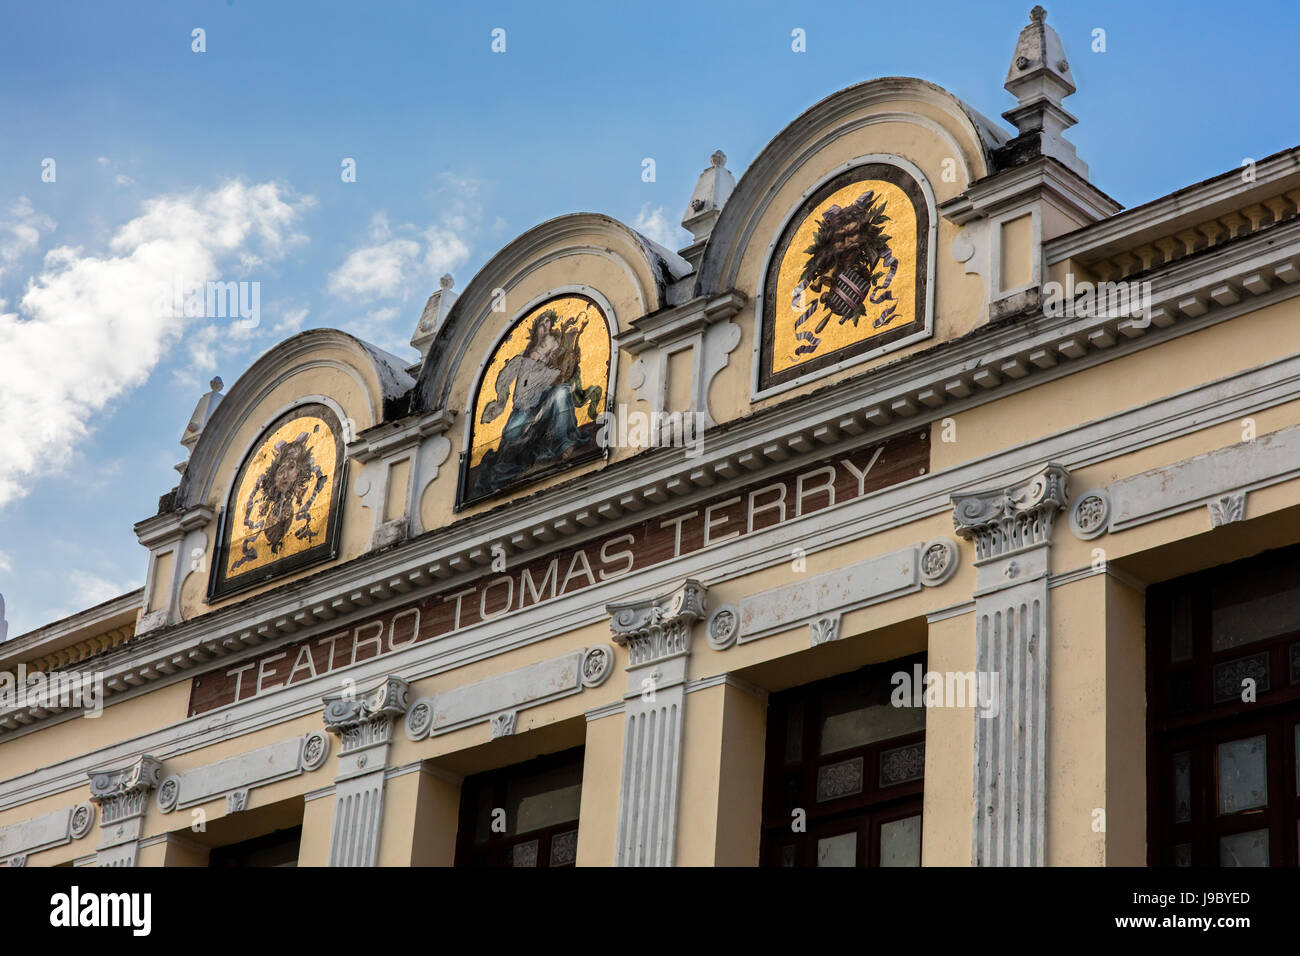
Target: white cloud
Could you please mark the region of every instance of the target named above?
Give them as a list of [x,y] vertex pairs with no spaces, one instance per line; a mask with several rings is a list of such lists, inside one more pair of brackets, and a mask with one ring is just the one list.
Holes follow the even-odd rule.
[[109,158],[105,156],[99,156],[96,161],[99,165],[104,166],[109,166],[111,162]]
[[122,186],[133,185],[134,180],[124,174],[117,174],[114,181],[117,185]]
[[475,198],[479,187],[476,180],[448,175],[442,177],[436,196],[443,210],[436,220],[421,232],[410,222],[393,229],[385,212],[373,214],[368,230],[368,243],[352,251],[329,277],[328,286],[330,292],[368,303],[383,299],[406,299],[412,295],[427,295],[435,289],[437,277],[464,266],[470,259],[469,237],[479,213]]
[[357,299],[391,298],[399,296],[412,280],[418,264],[420,247],[416,241],[405,239],[393,239],[383,243],[354,250],[329,278],[329,291]]
[[23,258],[39,247],[41,234],[53,231],[56,227],[55,221],[49,217],[36,212],[27,197],[20,197],[8,211],[5,219],[0,222],[0,279]]
[[193,329],[184,336],[183,345],[188,357],[187,363],[173,370],[174,381],[191,388],[197,388],[201,381],[206,383],[217,370],[219,338],[221,331],[216,325],[210,324]]
[[426,274],[430,276],[440,276],[444,273],[451,272],[468,262],[470,254],[469,246],[462,237],[468,232],[468,224],[462,216],[449,216],[441,222],[431,226],[423,233],[426,242],[425,263]]
[[394,306],[385,306],[369,310],[361,319],[349,323],[349,331],[365,341],[377,346],[398,356],[409,355],[413,362],[417,357],[408,343],[415,325],[404,320],[410,317],[402,310]]
[[651,208],[647,202],[642,207],[633,225],[634,229],[653,241],[669,250],[674,251],[684,246],[690,239],[689,234],[679,226],[669,220],[663,207]]
[[11,559],[6,552],[0,551],[0,572],[10,572],[12,569],[12,564]]
[[[0,433],[5,435],[5,454],[0,460],[0,506],[24,494],[30,478],[59,469],[71,459],[73,447],[91,431],[94,415],[117,397],[142,384],[184,330],[187,320],[159,296],[176,282],[203,283],[223,278],[222,266],[254,246],[263,259],[277,259],[306,238],[292,230],[302,211],[315,203],[310,197],[294,197],[277,184],[231,182],[211,191],[159,197],[145,202],[142,214],[123,225],[111,239],[108,253],[88,256],[79,249],[61,247],[48,252],[42,272],[31,279],[14,312],[0,315]],[[194,346],[202,360],[204,341],[201,335]]]
[[97,605],[128,592],[131,588],[87,572],[73,571],[69,576],[69,582],[72,586],[72,590],[78,597],[78,605],[71,613]]
[[284,337],[300,331],[309,313],[308,308],[298,308],[285,311],[281,320],[273,326],[272,331],[277,338]]
[[71,616],[129,592],[140,585],[126,585],[86,571],[74,570],[66,575],[67,588],[70,593],[71,602],[42,616],[42,624],[34,625],[38,627]]

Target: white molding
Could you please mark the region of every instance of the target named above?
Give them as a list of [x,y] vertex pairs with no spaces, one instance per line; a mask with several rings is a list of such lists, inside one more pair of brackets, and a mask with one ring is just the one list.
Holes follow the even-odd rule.
[[[351,594],[357,573],[388,581],[389,575],[404,576],[414,581],[427,580],[431,571],[438,570],[445,574],[447,563],[467,560],[462,556],[480,548],[484,539],[508,539],[516,528],[528,529],[549,523],[555,528],[572,524],[573,503],[562,504],[565,484],[491,514],[452,525],[434,540],[424,540],[381,556],[375,564],[353,562],[325,570],[308,581],[305,594],[301,586],[258,595],[214,621],[212,615],[180,624],[157,636],[161,640],[112,658],[125,663],[155,651],[162,661],[180,660],[183,670],[193,666],[194,645],[204,645],[206,655],[229,653],[227,645],[244,646],[238,636],[246,633],[258,642],[318,621],[317,609],[328,611],[340,588]],[[817,396],[792,402],[729,429],[711,444],[722,449],[712,461],[699,468],[676,449],[662,449],[627,463],[629,467],[617,471],[607,499],[618,514],[622,509],[616,503],[630,494],[655,486],[675,470],[690,479],[692,486],[707,491],[719,468],[730,465],[738,455],[752,453],[758,438],[794,429],[786,443],[803,442],[816,431],[816,421],[854,421],[858,430],[866,429],[862,444],[911,428],[933,416],[897,420],[877,429],[862,420],[864,396],[872,396],[871,385],[880,386],[903,372],[887,369],[869,382],[848,382],[836,390],[839,396]],[[1041,372],[1022,378],[1009,380],[981,395],[978,389],[969,398],[952,403],[945,411],[935,411],[933,417],[981,404],[997,394],[1010,394],[1053,378],[1221,321],[1269,302],[1279,301],[1300,292],[1300,284],[1275,288],[1254,302],[1244,300],[1231,308],[1211,311],[1200,320],[1150,329],[1135,339],[1122,339],[1108,349],[1093,351],[1069,362],[1061,361]],[[1022,328],[992,330],[987,339],[977,336],[974,343],[989,346],[1006,340],[1023,352],[1025,328],[1036,341],[1044,329],[1055,329],[1048,342],[1063,329],[1078,328],[1083,319],[1053,321],[1044,318],[1027,320]],[[1252,382],[1252,376],[1264,369],[1279,369],[1287,380],[1285,392],[1295,374],[1287,358],[1242,374],[1225,377],[1221,382]],[[1114,435],[1108,435],[1093,444],[1102,449],[1095,461],[1118,454]],[[117,675],[118,688],[112,686],[115,675],[108,675],[113,701],[127,699],[142,691],[126,689]],[[164,679],[148,663],[129,668],[133,678],[143,672],[146,680]],[[969,375],[969,370],[960,373],[935,359],[925,359],[937,363],[938,381],[950,374]],[[1170,397],[1176,399],[1191,392],[1219,397],[1208,384]],[[1258,399],[1278,383],[1252,384]],[[200,633],[216,627],[231,637],[205,637]],[[991,457],[1004,460],[1017,457],[1014,447]],[[1143,408],[1136,410],[1143,421],[1151,420]],[[1062,433],[1065,438],[1079,434],[1079,428]],[[1269,401],[1257,401],[1252,411],[1268,405]],[[1112,417],[1112,421],[1131,417],[1128,412]],[[1067,463],[1077,466],[1091,462],[1077,460]],[[164,680],[184,679],[185,675],[172,675]],[[1167,408],[1168,399],[1153,404]],[[1035,458],[1060,456],[1038,453]],[[452,576],[447,583],[466,578]],[[1052,444],[1050,438],[1038,444]],[[371,592],[384,586],[373,585]],[[996,353],[991,364],[997,365]],[[693,481],[698,474],[701,484]],[[557,502],[562,510],[556,514]]]
[[929,612],[926,616],[927,624],[933,624],[972,613],[976,607],[975,600],[968,600]]
[[1139,246],[1153,239],[1169,236],[1187,227],[1200,224],[1285,192],[1288,185],[1295,189],[1300,171],[1300,160],[1295,149],[1287,149],[1254,164],[1254,181],[1248,185],[1243,182],[1240,168],[1222,173],[1207,180],[1122,212],[1049,241],[1044,250],[1049,265],[1071,258],[1093,261]]
[[920,546],[912,546],[820,574],[807,576],[804,580],[742,597],[739,602],[739,627],[735,644],[743,644],[802,626],[819,627],[818,634],[824,640],[814,640],[813,644],[826,642],[826,627],[817,623],[828,618],[838,619],[843,614],[921,590],[919,570]]
[[[415,740],[438,736],[493,719],[503,713],[514,712],[580,693],[584,688],[582,665],[589,649],[580,649],[471,683],[435,692],[432,697],[415,700],[407,714],[406,729],[408,738]],[[427,717],[423,714],[416,720],[417,705],[428,703]]]
[[1238,495],[1280,483],[1300,475],[1300,425],[1294,425],[1234,445],[1191,457],[1111,483],[1107,489],[1111,502],[1110,529],[1112,533],[1208,505],[1212,508],[1223,496]]
[[142,608],[145,600],[144,589],[139,588],[91,608],[24,634],[14,636],[0,644],[0,667],[30,661],[131,623]]
[[[948,495],[959,489],[1010,479],[1036,461],[1056,460],[1070,468],[1080,468],[1150,447],[1300,398],[1300,357],[1291,356],[1172,395],[896,485],[840,506],[705,549],[637,574],[636,586],[652,589],[689,573],[711,585],[788,561],[790,543],[801,539],[810,553],[949,511]],[[333,684],[334,676],[299,683],[276,694],[213,711],[0,782],[0,811],[84,785],[86,771],[148,751],[166,759],[318,711],[320,690]],[[348,675],[364,681],[392,666],[414,681],[546,639],[556,632],[589,624],[604,618],[603,604],[623,596],[628,582],[619,577],[582,591],[437,640],[355,665]],[[192,622],[143,646],[119,648],[99,661],[108,674],[133,672],[213,639],[212,621]],[[426,567],[431,548],[424,541],[325,574],[331,580],[386,580],[408,568]],[[292,609],[310,606],[340,589],[331,583],[314,595],[299,588],[254,599],[230,629],[292,616]],[[433,584],[331,621],[331,628],[432,592]],[[182,670],[113,697],[114,704],[192,676],[197,670]],[[9,739],[80,715],[67,712],[11,732]],[[244,651],[245,658],[277,646],[269,641]],[[212,667],[228,667],[241,657],[231,654]],[[727,489],[721,485],[698,492],[711,496]],[[304,634],[289,631],[280,640],[291,642]],[[685,495],[671,507],[689,506],[693,499]],[[938,615],[958,605],[944,604],[931,614]]]
[[[93,804],[79,803],[5,826],[0,828],[0,859],[23,856],[64,845],[85,837],[93,825],[95,816]],[[80,834],[74,824],[74,814],[82,813]]]
[[[253,789],[301,774],[304,770],[301,757],[307,736],[297,736],[264,747],[188,770],[167,778],[159,788],[155,801],[161,812],[168,813],[215,800],[234,791]],[[163,788],[172,780],[176,781],[175,799],[168,795],[165,802],[168,806],[164,809]]]
[[588,723],[602,718],[624,713],[625,709],[625,702],[622,700],[617,700],[592,709],[585,712],[585,718]]

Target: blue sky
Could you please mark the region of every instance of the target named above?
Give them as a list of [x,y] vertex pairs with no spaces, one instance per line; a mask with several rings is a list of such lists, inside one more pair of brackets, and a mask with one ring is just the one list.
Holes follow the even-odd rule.
[[[1014,103],[1001,86],[1030,2],[786,3],[518,3],[62,2],[0,4],[0,532],[0,586],[13,636],[142,584],[147,557],[131,530],[175,483],[182,428],[213,373],[230,385],[261,352],[299,328],[334,326],[401,350],[441,272],[452,271],[460,289],[495,250],[535,223],[575,210],[609,213],[676,247],[687,237],[675,227],[708,154],[721,147],[737,175],[796,114],[837,89],[880,75],[911,75],[934,81],[994,119]],[[1294,44],[1300,17],[1293,3],[1245,3],[1047,3],[1048,22],[1060,33],[1081,91],[1066,102],[1080,122],[1069,134],[1098,186],[1126,205],[1136,204],[1300,142]],[[142,295],[162,268],[204,278],[260,282],[261,323],[249,330],[224,319],[140,319]],[[357,182],[341,182],[340,163],[355,158]],[[806,30],[807,52],[790,50],[794,28]],[[505,29],[505,53],[490,50],[494,28]],[[646,157],[656,160],[656,181],[641,180]],[[205,30],[205,53],[192,51],[194,28]],[[44,160],[55,160],[53,183],[41,180]],[[1105,52],[1091,50],[1097,28],[1105,31]]]

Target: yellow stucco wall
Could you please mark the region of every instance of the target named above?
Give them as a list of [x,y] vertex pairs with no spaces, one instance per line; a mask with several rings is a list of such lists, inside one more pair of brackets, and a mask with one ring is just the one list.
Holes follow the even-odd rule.
[[[1047,863],[1132,866],[1146,859],[1144,584],[1216,559],[1204,553],[1207,518],[1200,508],[1085,542],[1072,536],[1059,516],[1049,569],[1058,576],[1088,568],[1099,558],[1124,573],[1082,575],[1052,588],[1048,696]],[[925,649],[932,671],[970,672],[975,667],[973,547],[963,541],[957,573],[946,583],[843,614],[840,641],[810,649],[806,624],[718,652],[696,638],[687,679],[734,678],[686,694],[677,856],[681,865],[753,865],[758,859],[767,692]],[[748,244],[729,253],[747,303],[734,318],[742,338],[708,392],[710,411],[720,423],[738,419],[973,331],[984,321],[985,284],[949,253],[960,228],[941,218],[934,249],[934,337],[754,404],[750,400],[756,308],[770,242],[807,189],[848,161],[873,153],[898,155],[918,167],[941,204],[987,172],[969,127],[930,102],[904,97],[843,115],[807,136],[828,141],[773,192]],[[388,765],[411,769],[388,780],[379,862],[389,865],[446,865],[454,859],[461,777],[582,744],[585,748],[578,864],[610,865],[615,855],[625,721],[618,711],[588,720],[590,711],[618,706],[626,689],[627,651],[617,648],[613,673],[604,685],[520,711],[514,736],[493,740],[487,721],[417,742],[395,730]],[[1300,351],[1300,304],[1293,299],[1062,377],[942,418],[931,426],[931,474],[1001,453]],[[473,334],[451,384],[450,455],[416,501],[422,526],[431,531],[502,506],[503,498],[454,511],[465,422],[481,363],[524,307],[566,286],[589,285],[610,301],[612,324],[621,331],[655,305],[654,279],[634,243],[595,231],[541,247],[509,283],[505,312],[490,312]],[[140,864],[198,864],[206,837],[189,829],[196,817],[230,835],[271,822],[302,819],[301,865],[326,865],[334,796],[304,797],[331,787],[336,741],[325,767],[252,790],[246,816],[231,821],[223,798],[164,816],[148,801],[143,836],[179,835],[142,848]],[[111,706],[96,720],[75,719],[0,742],[0,771],[7,780],[118,742],[143,742],[149,733],[178,725],[195,734],[220,725],[229,709],[186,719],[190,682],[183,680]],[[381,388],[354,351],[321,348],[302,369],[287,361],[282,379],[254,405],[225,448],[205,504],[224,507],[234,473],[264,427],[285,408],[312,395],[330,396],[361,431],[375,424]],[[972,852],[974,714],[967,708],[927,710],[923,863],[967,866]],[[848,544],[822,547],[819,519],[777,529],[790,559],[711,585],[708,601],[714,607],[955,532],[947,510]],[[611,640],[607,621],[569,629],[411,683],[412,700]],[[1071,494],[1242,441],[1242,421],[1234,419],[1072,470]],[[1300,535],[1300,478],[1251,492],[1246,524],[1215,533],[1225,559],[1264,546],[1266,526],[1282,542]],[[321,728],[319,709],[167,758],[166,773],[178,773]],[[338,564],[369,551],[376,517],[355,492],[356,467],[349,474]],[[1020,284],[1033,270],[1032,232],[1023,218],[1001,234],[1001,285]],[[84,778],[65,791],[0,811],[0,827],[86,800]],[[183,578],[180,609],[185,619],[248,599],[249,593],[206,604],[207,563]],[[1300,422],[1300,400],[1249,412],[1258,436]],[[62,864],[94,852],[98,830],[89,838],[33,855],[34,865]],[[631,355],[617,357],[612,402],[648,411],[628,382]],[[520,489],[520,497],[603,470],[598,461]],[[1042,208],[1042,233],[1053,236],[1078,225],[1057,209]],[[332,693],[354,670],[314,678],[313,692]],[[1064,262],[1049,270],[1052,279],[1086,268]],[[277,579],[274,588],[320,571],[318,566]],[[396,515],[399,497],[390,494],[380,518]],[[637,450],[618,447],[610,460],[626,460]]]

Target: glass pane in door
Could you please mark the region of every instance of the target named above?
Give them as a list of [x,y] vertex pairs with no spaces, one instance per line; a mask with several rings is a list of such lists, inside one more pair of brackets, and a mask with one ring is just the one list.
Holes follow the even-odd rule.
[[882,824],[880,830],[880,867],[920,867],[921,858],[921,818],[920,814]]
[[819,839],[817,849],[817,866],[822,867],[854,867],[857,863],[857,843],[858,835],[856,831]]
[[1249,867],[1265,867],[1269,865],[1269,832],[1267,828],[1221,837],[1219,841],[1220,859],[1220,866]]
[[1218,747],[1218,808],[1221,815],[1266,806],[1267,802],[1267,771],[1266,736],[1262,735],[1221,743]]

